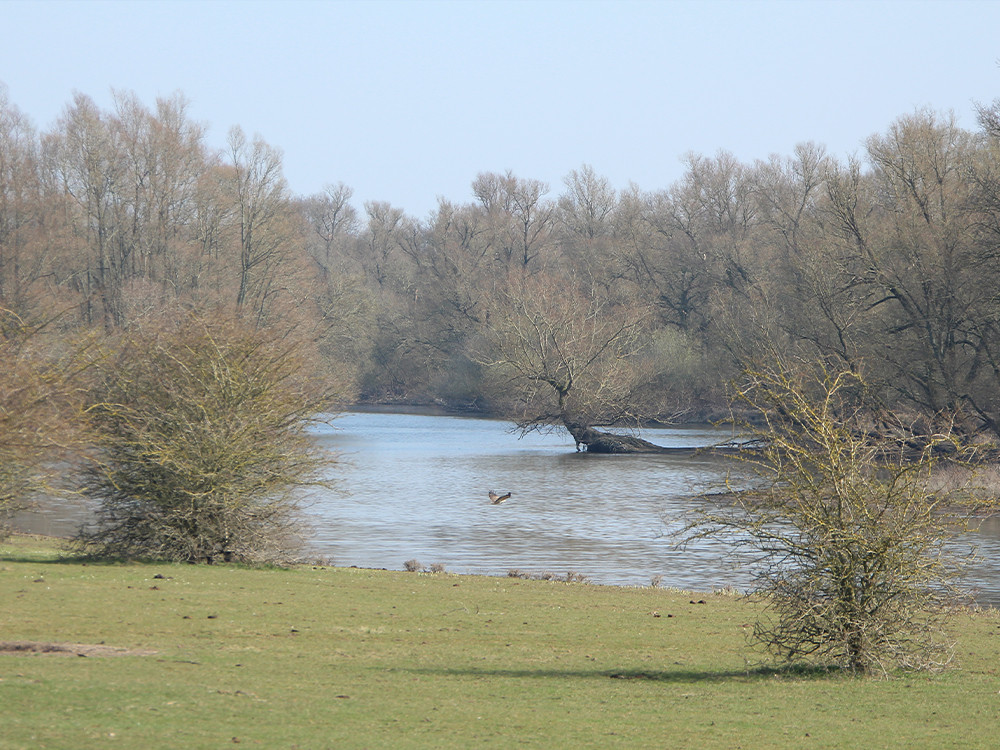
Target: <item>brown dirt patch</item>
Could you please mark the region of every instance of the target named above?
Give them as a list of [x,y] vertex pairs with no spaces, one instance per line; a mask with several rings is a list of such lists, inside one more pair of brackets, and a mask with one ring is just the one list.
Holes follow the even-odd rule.
[[27,641],[0,641],[0,654],[62,656],[95,657],[128,656],[139,656],[154,655],[156,651],[148,650],[119,648],[100,644],[83,644]]

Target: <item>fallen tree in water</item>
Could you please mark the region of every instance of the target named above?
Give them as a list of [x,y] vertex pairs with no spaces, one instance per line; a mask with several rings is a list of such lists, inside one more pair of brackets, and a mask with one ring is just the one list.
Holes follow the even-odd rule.
[[640,424],[643,387],[657,375],[655,364],[649,356],[649,311],[625,296],[619,297],[606,290],[570,286],[541,272],[532,274],[510,274],[486,302],[478,363],[485,368],[493,402],[499,412],[511,418],[523,432],[564,426],[573,437],[579,450],[607,454],[667,452],[666,448],[634,436],[617,434],[597,429],[594,424]]
[[566,427],[574,438],[578,450],[585,450],[590,453],[611,454],[638,453],[658,453],[669,452],[673,449],[660,446],[635,436],[611,433],[580,424],[565,422]]

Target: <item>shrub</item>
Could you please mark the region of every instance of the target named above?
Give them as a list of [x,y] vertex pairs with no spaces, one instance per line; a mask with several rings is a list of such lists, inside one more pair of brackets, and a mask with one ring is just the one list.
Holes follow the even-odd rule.
[[66,467],[81,449],[80,410],[77,394],[80,378],[87,369],[88,344],[85,339],[71,341],[52,334],[44,324],[28,324],[11,311],[0,307],[0,449],[0,538],[8,533],[7,521],[14,515],[29,506],[33,494],[58,489],[56,466]]
[[324,395],[309,383],[302,346],[291,339],[273,340],[274,336],[226,316],[212,322],[186,315],[179,324],[134,332],[104,364],[89,411],[99,454],[83,480],[83,492],[99,502],[96,525],[82,531],[77,539],[87,551],[102,556],[212,562],[216,560],[270,561],[282,559],[295,545],[296,489],[315,482],[325,460],[306,430],[326,404]]
[[929,480],[942,445],[956,446],[946,435],[938,435],[914,454],[885,431],[872,428],[866,385],[857,374],[821,372],[811,379],[777,367],[748,372],[736,398],[759,417],[740,426],[758,448],[745,458],[757,476],[755,488],[735,493],[732,506],[702,510],[687,528],[691,537],[720,533],[751,556],[754,590],[769,605],[765,616],[756,623],[752,639],[766,651],[792,661],[832,662],[859,673],[885,673],[893,667],[932,668],[946,665],[951,653],[941,627],[964,559],[950,552],[947,543],[964,523],[956,494],[932,490]]

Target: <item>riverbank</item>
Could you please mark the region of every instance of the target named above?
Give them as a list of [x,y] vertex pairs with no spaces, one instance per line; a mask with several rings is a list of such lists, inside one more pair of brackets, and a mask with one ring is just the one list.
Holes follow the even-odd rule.
[[288,569],[249,569],[236,566],[88,563],[61,558],[50,540],[19,535],[0,545],[0,641],[22,645],[0,654],[0,748],[128,746],[212,748],[237,743],[259,747],[639,747],[992,747],[999,686],[1000,620],[994,610],[958,615],[953,622],[959,667],[943,675],[905,675],[883,682],[823,673],[782,673],[749,665],[744,635],[755,617],[754,605],[731,595],[500,578],[304,566]]
[[[393,400],[389,399],[365,401],[344,405],[343,412],[356,412],[421,415],[426,416],[460,416],[509,422],[509,418],[482,400],[464,401],[437,398],[428,400],[415,399]],[[704,405],[677,410],[668,415],[652,416],[642,422],[642,427],[655,429],[673,426],[690,426],[727,424],[734,418],[733,410],[726,404],[714,405]],[[740,415],[749,419],[752,415]]]

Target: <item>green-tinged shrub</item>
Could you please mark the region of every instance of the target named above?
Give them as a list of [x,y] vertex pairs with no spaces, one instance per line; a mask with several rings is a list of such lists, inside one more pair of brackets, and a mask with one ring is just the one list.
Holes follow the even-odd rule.
[[315,481],[324,460],[306,430],[325,405],[323,393],[311,384],[300,344],[223,316],[213,322],[188,316],[176,325],[134,332],[105,364],[89,411],[100,455],[86,474],[82,490],[100,503],[95,526],[80,533],[78,540],[86,550],[102,556],[155,558],[190,561],[236,560],[259,561],[282,559],[294,546],[298,488]]
[[867,387],[859,376],[850,372],[832,373],[821,369],[815,377],[806,377],[776,366],[746,372],[736,400],[760,418],[740,426],[757,447],[744,458],[756,474],[756,487],[735,493],[732,506],[702,510],[688,529],[696,536],[721,534],[748,553],[754,563],[755,591],[768,606],[753,631],[753,640],[771,654],[790,660],[835,664],[859,673],[884,673],[896,667],[928,669],[947,665],[951,650],[942,628],[948,605],[956,601],[954,583],[964,560],[947,545],[963,524],[957,494],[932,487],[929,480],[939,454],[957,447],[949,436],[939,435],[916,453],[867,421]]
[[81,439],[77,385],[81,376],[87,369],[87,345],[85,337],[74,341],[65,340],[45,330],[45,324],[30,324],[11,311],[0,307],[0,539],[10,533],[7,523],[16,513],[30,507],[33,494],[58,490],[60,474],[80,449]]

